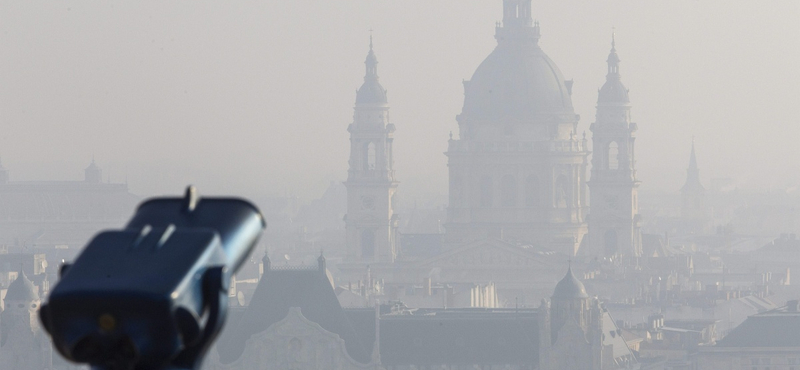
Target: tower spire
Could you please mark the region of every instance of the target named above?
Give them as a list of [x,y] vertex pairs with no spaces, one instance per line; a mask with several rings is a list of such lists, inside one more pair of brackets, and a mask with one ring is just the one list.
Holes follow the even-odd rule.
[[694,138],[693,136],[689,165],[687,169],[687,176],[686,181],[684,185],[681,190],[684,193],[701,193],[704,189],[700,181],[699,176],[699,170],[696,159]]
[[612,36],[611,49],[607,60],[608,66],[608,72],[607,79],[612,77],[619,78],[619,64],[620,60],[617,54],[615,46],[615,31],[612,30]]
[[373,42],[372,31],[370,31],[370,38],[369,49],[368,54],[365,61],[366,69],[365,81],[368,79],[377,79],[377,66],[378,62],[373,49]]
[[612,51],[615,51],[615,27],[612,27]]
[[365,60],[365,70],[364,83],[357,91],[356,104],[387,104],[386,90],[380,85],[377,70],[378,61],[373,48],[373,41],[372,30],[370,30],[369,46],[369,50]]
[[695,149],[695,138],[693,135],[692,140],[692,142],[690,158],[689,169],[692,170],[697,171],[698,169],[696,158]]

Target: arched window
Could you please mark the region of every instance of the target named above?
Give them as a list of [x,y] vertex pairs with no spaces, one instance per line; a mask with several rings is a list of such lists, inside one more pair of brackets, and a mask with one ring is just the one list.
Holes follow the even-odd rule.
[[491,207],[493,202],[492,203],[493,193],[492,178],[489,176],[485,176],[480,179],[480,207]]
[[450,181],[451,190],[450,188],[451,196],[451,206],[460,206],[463,198],[463,186],[462,181],[460,176],[452,175]]
[[618,245],[617,234],[615,230],[608,230],[604,236],[604,251],[606,256],[612,256],[616,254],[618,249]]
[[526,206],[529,207],[533,207],[539,205],[539,181],[538,177],[534,175],[531,175],[527,177],[525,184]]
[[363,230],[361,234],[361,243],[362,257],[367,258],[374,257],[375,253],[375,232],[372,230]]
[[617,170],[619,167],[619,150],[617,142],[611,142],[608,147],[608,169],[613,170]]
[[501,178],[500,191],[501,189],[501,205],[504,207],[512,207],[516,206],[517,200],[517,189],[515,177],[512,175],[506,175]]
[[374,142],[370,142],[366,145],[365,152],[365,159],[364,163],[365,167],[364,170],[375,170],[376,166],[376,151]]
[[567,179],[565,175],[560,175],[557,179],[555,185],[554,193],[555,205],[558,208],[566,208],[569,202],[568,189]]

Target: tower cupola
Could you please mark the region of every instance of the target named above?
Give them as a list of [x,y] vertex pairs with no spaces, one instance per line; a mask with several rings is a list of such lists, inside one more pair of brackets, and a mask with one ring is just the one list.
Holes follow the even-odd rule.
[[612,46],[607,60],[608,68],[607,79],[605,83],[599,91],[598,100],[598,104],[627,104],[630,102],[628,94],[628,90],[621,81],[619,70],[620,59],[615,48],[615,37],[612,32]]
[[553,294],[553,299],[580,299],[589,298],[584,285],[580,281],[573,273],[570,267],[564,278],[560,281],[557,284]]
[[380,84],[377,69],[378,61],[373,49],[373,43],[372,36],[370,36],[370,48],[367,56],[365,62],[366,71],[363,84],[357,91],[356,104],[359,105],[365,104],[376,105],[384,105],[388,103],[387,92]]
[[88,183],[98,183],[98,184],[102,182],[102,171],[96,164],[94,158],[92,158],[92,162],[90,164],[85,170],[85,177],[84,181]]
[[39,296],[34,285],[27,277],[23,271],[20,271],[18,277],[10,284],[5,297],[6,302],[16,301],[23,302],[31,302],[39,300]]

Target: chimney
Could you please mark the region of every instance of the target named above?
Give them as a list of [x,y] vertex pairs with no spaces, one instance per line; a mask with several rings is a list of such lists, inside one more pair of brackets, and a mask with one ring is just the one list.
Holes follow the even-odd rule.
[[424,296],[428,297],[432,295],[432,281],[430,277],[426,277],[428,278],[424,278],[423,283]]

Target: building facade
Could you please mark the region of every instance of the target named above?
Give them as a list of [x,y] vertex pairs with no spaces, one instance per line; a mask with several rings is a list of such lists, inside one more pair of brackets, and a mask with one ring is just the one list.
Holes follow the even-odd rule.
[[639,369],[639,363],[621,335],[621,331],[616,325],[608,312],[602,307],[597,299],[589,297],[584,286],[573,273],[571,267],[564,278],[557,284],[549,303],[544,299],[539,309],[539,370],[586,369],[600,370],[623,369]]
[[394,174],[392,151],[394,126],[389,119],[389,109],[386,91],[379,82],[377,71],[378,62],[370,38],[370,49],[365,62],[366,72],[363,85],[357,90],[353,123],[347,128],[350,135],[350,152],[348,177],[345,183],[347,190],[346,241],[348,258],[352,261],[391,263],[396,258],[397,218],[393,209],[393,199],[398,183]]
[[800,305],[797,300],[788,301],[786,306],[748,317],[746,320],[713,346],[701,346],[693,357],[692,366],[694,370],[713,370],[722,369],[745,370],[795,370],[800,368]]
[[586,254],[606,257],[620,255],[639,257],[642,253],[641,228],[638,210],[638,190],[639,182],[636,176],[634,147],[637,124],[631,121],[628,89],[623,85],[619,71],[619,60],[612,35],[612,47],[607,61],[608,69],[606,82],[599,91],[596,119],[591,126],[593,147],[591,179],[589,185],[591,192],[591,211],[588,219],[589,233]]
[[445,238],[445,248],[488,238],[495,238],[551,248],[574,255],[588,229],[584,218],[588,210],[586,185],[587,141],[577,134],[578,115],[574,113],[571,97],[572,82],[565,80],[555,63],[539,48],[540,26],[532,20],[530,0],[504,0],[504,18],[496,29],[497,47],[479,66],[470,80],[464,82],[465,99],[462,112],[457,117],[459,128],[458,138],[450,138],[447,152],[449,172],[449,204]]
[[3,300],[4,304],[4,309],[0,316],[0,369],[5,370],[49,369],[53,368],[53,351],[49,336],[40,328],[38,314],[40,299],[36,286],[29,280],[24,272],[20,272],[17,278],[10,284]]

